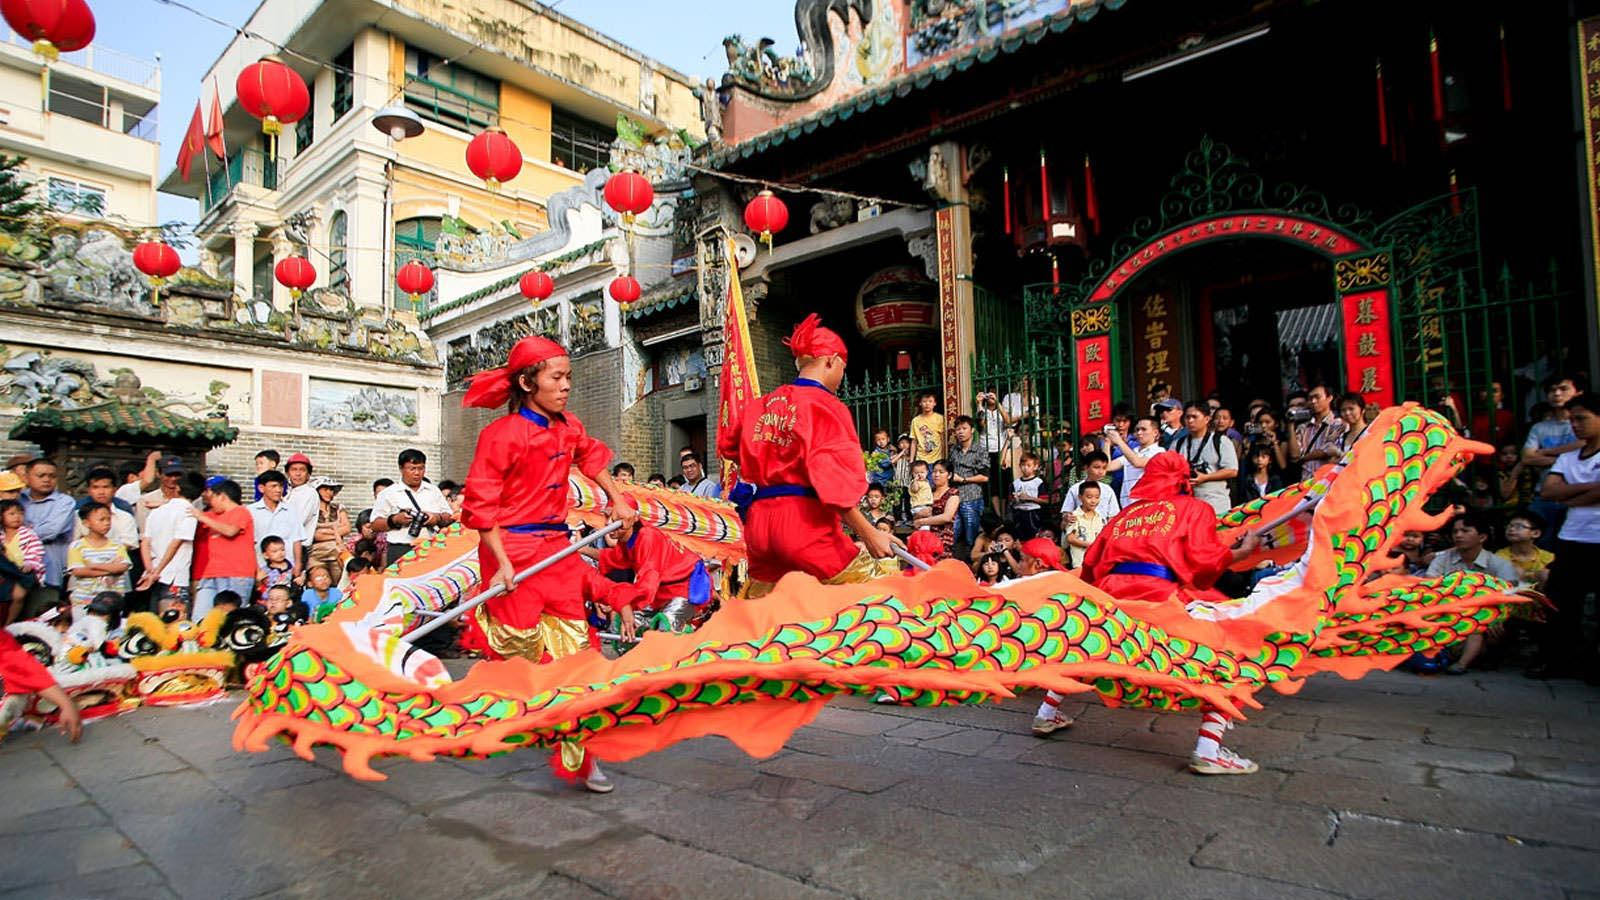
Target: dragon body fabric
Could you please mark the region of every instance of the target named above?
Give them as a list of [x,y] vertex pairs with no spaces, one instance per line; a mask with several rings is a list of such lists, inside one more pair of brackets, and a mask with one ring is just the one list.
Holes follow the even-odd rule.
[[916,706],[975,703],[1036,687],[1094,695],[1107,704],[1182,711],[1210,705],[1242,717],[1263,688],[1293,693],[1309,675],[1331,670],[1351,679],[1455,642],[1500,620],[1517,598],[1507,584],[1470,572],[1429,579],[1377,574],[1394,563],[1386,552],[1402,530],[1436,528],[1444,519],[1423,513],[1423,501],[1485,447],[1460,437],[1430,411],[1408,406],[1384,412],[1334,472],[1230,511],[1218,524],[1223,537],[1269,524],[1325,491],[1309,523],[1274,530],[1276,545],[1239,564],[1245,568],[1269,558],[1290,565],[1241,600],[1190,609],[1196,628],[1183,636],[1131,617],[1108,595],[1068,573],[1054,573],[983,588],[960,563],[946,562],[925,573],[834,587],[795,573],[758,601],[731,601],[692,634],[652,634],[616,661],[590,651],[538,667],[521,659],[479,663],[460,681],[451,681],[437,661],[386,632],[369,594],[382,586],[364,579],[355,602],[320,625],[302,627],[248,686],[248,698],[236,714],[235,747],[260,752],[275,735],[289,736],[303,757],[318,743],[340,747],[347,772],[360,779],[381,779],[368,763],[376,756],[399,755],[424,762],[439,754],[478,757],[577,738],[602,759],[628,759],[691,737],[722,734],[756,757],[772,754],[834,696],[885,692]]

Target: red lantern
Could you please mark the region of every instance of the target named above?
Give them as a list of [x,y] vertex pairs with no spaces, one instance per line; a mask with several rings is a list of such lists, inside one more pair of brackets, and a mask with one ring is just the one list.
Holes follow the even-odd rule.
[[781,231],[788,225],[788,211],[786,205],[769,190],[763,190],[746,205],[744,213],[744,221],[749,229],[758,233],[760,238],[771,251],[773,233]]
[[414,304],[421,295],[425,294],[432,290],[434,283],[434,275],[430,268],[416,259],[412,259],[399,268],[396,274],[396,282],[400,289],[409,295]]
[[175,249],[161,241],[147,241],[137,245],[133,252],[133,261],[136,267],[153,282],[152,304],[159,307],[159,291],[165,280],[178,272],[181,267],[181,262]]
[[508,135],[498,127],[491,127],[481,132],[472,139],[466,150],[466,161],[469,168],[477,177],[486,181],[489,189],[495,190],[503,183],[510,181],[519,173],[523,163],[521,151]]
[[522,294],[526,299],[536,302],[546,299],[552,295],[554,288],[553,278],[545,272],[536,270],[523,274],[519,280],[519,287]]
[[282,125],[296,122],[309,112],[310,98],[308,89],[302,77],[276,56],[265,56],[241,71],[236,82],[236,94],[240,104],[250,115],[262,120],[262,131],[270,137],[269,157],[276,158],[276,137],[281,131]]
[[96,27],[94,17],[85,0],[0,0],[0,13],[15,32],[32,41],[34,52],[51,61],[57,60],[60,52],[71,52],[87,46],[94,38]]
[[316,270],[310,261],[300,256],[287,256],[275,266],[274,274],[277,281],[289,289],[293,298],[298,299],[306,289],[310,288],[316,279]]
[[631,170],[625,169],[609,177],[604,189],[604,198],[611,208],[622,215],[625,224],[631,224],[636,216],[648,210],[653,202],[653,188],[649,180],[640,174]]
[[609,292],[613,299],[625,307],[638,300],[641,294],[641,287],[638,281],[631,276],[624,275],[616,278],[610,283]]

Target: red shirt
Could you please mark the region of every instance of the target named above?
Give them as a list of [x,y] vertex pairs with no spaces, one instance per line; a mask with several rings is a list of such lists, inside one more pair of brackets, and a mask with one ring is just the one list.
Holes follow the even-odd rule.
[[1172,570],[1179,587],[1209,589],[1232,562],[1232,551],[1217,537],[1217,516],[1211,505],[1188,496],[1180,495],[1167,498],[1135,501],[1111,520],[1086,552],[1081,573],[1083,580],[1099,585],[1118,562],[1139,562],[1163,565]]
[[232,537],[227,537],[201,523],[197,524],[193,568],[194,578],[255,578],[257,573],[256,550],[253,522],[249,509],[240,504],[225,512],[208,514],[213,518],[241,530]]
[[611,459],[611,450],[588,434],[580,420],[570,412],[549,418],[525,407],[488,425],[481,433],[464,488],[461,520],[464,526],[480,530],[533,523],[565,523],[570,505],[568,475],[575,464],[584,475],[592,479],[605,470]]
[[730,425],[718,430],[718,451],[721,458],[737,460],[742,478],[758,486],[799,485],[815,489],[822,504],[840,511],[856,506],[867,487],[863,450],[849,409],[825,387],[808,379],[799,380],[746,402]]
[[662,586],[677,586],[689,578],[700,558],[680,547],[654,527],[639,524],[628,541],[602,550],[599,561],[601,571],[631,570],[634,576],[633,583],[645,605],[653,608],[661,602],[672,598],[657,596]]
[[9,632],[0,629],[0,680],[3,680],[4,692],[9,695],[33,694],[49,688],[55,684],[53,676],[34,656],[26,651]]

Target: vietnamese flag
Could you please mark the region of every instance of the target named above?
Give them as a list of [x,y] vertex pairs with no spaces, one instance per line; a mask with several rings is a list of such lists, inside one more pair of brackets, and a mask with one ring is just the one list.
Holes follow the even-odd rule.
[[176,163],[181,179],[186,182],[189,180],[192,162],[197,154],[204,154],[205,138],[202,121],[201,101],[197,98],[193,115],[182,141]]
[[216,90],[214,85],[213,103],[211,109],[208,123],[205,128],[204,135],[207,147],[220,159],[225,161],[227,157],[223,132],[223,118],[220,103],[220,92]]

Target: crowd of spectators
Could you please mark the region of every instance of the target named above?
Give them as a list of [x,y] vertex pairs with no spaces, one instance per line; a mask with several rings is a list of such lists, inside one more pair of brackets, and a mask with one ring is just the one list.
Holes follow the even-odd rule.
[[[1219,513],[1318,474],[1341,459],[1380,412],[1357,394],[1337,394],[1322,384],[1290,393],[1280,404],[1257,398],[1237,406],[1219,394],[1188,404],[1161,389],[1146,409],[1116,405],[1107,428],[1071,441],[1030,438],[1041,403],[1024,379],[1015,392],[979,391],[974,415],[946,419],[934,394],[923,394],[898,438],[880,428],[865,451],[870,488],[863,509],[877,526],[909,535],[924,529],[936,534],[946,555],[970,561],[978,578],[989,584],[1016,569],[1016,544],[1041,535],[1058,544],[1075,567],[1110,518],[1126,506],[1148,460],[1160,451],[1181,453],[1191,465],[1193,494]],[[1543,628],[1530,628],[1542,617],[1534,604],[1519,612],[1509,627],[1457,649],[1450,672],[1494,664],[1517,646],[1500,638],[1524,630],[1539,645],[1528,674],[1548,677],[1581,676],[1600,681],[1594,642],[1585,637],[1584,607],[1590,588],[1579,567],[1590,544],[1600,548],[1600,422],[1592,410],[1584,376],[1559,372],[1548,377],[1514,410],[1498,382],[1479,393],[1470,412],[1456,393],[1441,389],[1431,406],[1462,433],[1493,447],[1434,495],[1429,511],[1454,510],[1451,523],[1431,534],[1406,534],[1399,551],[1416,574],[1479,570],[1548,596],[1555,607]]]

